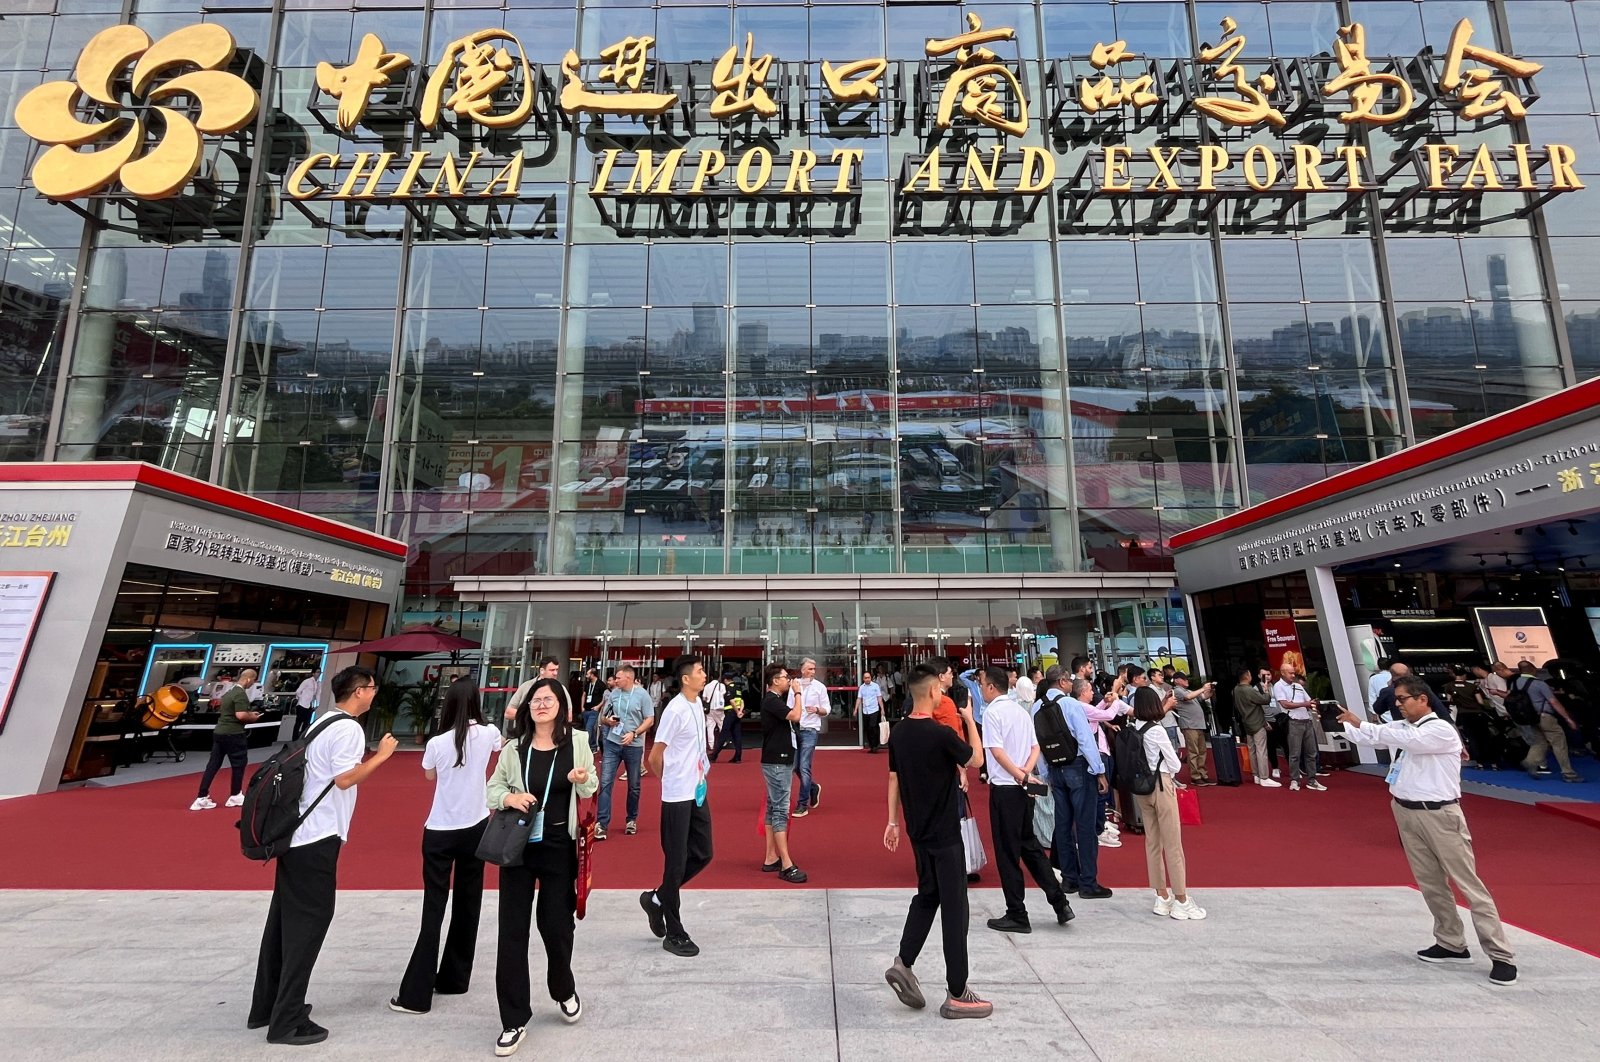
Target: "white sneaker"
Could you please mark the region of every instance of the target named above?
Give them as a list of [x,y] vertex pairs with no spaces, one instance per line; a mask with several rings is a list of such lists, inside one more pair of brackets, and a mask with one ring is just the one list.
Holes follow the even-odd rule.
[[581,1001],[576,992],[571,999],[558,1003],[562,1019],[569,1024],[575,1023],[580,1020],[582,1013]]
[[1329,788],[1313,779],[1307,783],[1306,788],[1311,791],[1325,791]]
[[1256,784],[1264,787],[1281,788],[1283,783],[1269,777],[1267,778],[1256,778]]
[[241,807],[244,801],[244,797],[242,793],[238,793],[230,796],[225,803],[225,806],[230,808],[237,807]]
[[193,811],[213,809],[217,806],[215,802],[206,796],[202,796],[196,798],[189,808],[189,810]]
[[1120,828],[1113,822],[1108,821],[1103,828],[1102,833],[1109,833],[1114,836],[1120,837]]
[[499,1057],[506,1057],[515,1053],[520,1046],[526,1035],[526,1027],[516,1027],[503,1030],[496,1042],[495,1055]]
[[1277,778],[1280,777],[1280,769],[1276,767],[1272,768],[1270,773],[1273,778]]
[[1170,917],[1175,920],[1203,920],[1206,916],[1207,912],[1196,904],[1191,896],[1188,900],[1176,901],[1171,905]]
[[1174,897],[1170,895],[1164,898],[1157,893],[1152,910],[1155,915],[1163,917],[1171,917],[1174,904]]
[[1289,787],[1291,791],[1298,791],[1301,787],[1299,781],[1291,781]]
[[1102,832],[1098,837],[1098,843],[1099,847],[1116,848],[1121,847],[1123,843],[1118,836],[1107,832]]

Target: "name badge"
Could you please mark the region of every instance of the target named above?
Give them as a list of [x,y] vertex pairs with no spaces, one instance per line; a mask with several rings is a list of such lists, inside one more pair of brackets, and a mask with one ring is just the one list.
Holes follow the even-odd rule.
[[708,790],[707,779],[703,776],[698,780],[694,798],[696,806],[703,806],[705,802]]
[[1396,753],[1395,757],[1390,766],[1385,778],[1386,785],[1392,786],[1397,782],[1400,772],[1402,759],[1404,755],[1404,750]]

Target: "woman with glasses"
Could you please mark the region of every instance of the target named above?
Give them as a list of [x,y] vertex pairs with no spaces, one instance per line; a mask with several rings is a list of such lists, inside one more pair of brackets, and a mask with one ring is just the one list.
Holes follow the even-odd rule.
[[547,957],[547,987],[565,1022],[577,1022],[582,1013],[572,969],[576,903],[577,854],[576,831],[578,798],[592,796],[598,788],[598,778],[587,740],[573,741],[570,694],[557,679],[540,679],[519,708],[487,790],[487,806],[492,809],[512,808],[533,812],[533,827],[521,865],[500,868],[496,990],[503,1031],[496,1043],[496,1056],[510,1056],[521,1046],[532,1013],[529,963],[530,919],[536,923]]
[[[419,1015],[430,1010],[433,994],[462,994],[468,992],[474,959],[483,889],[484,863],[476,854],[487,822],[486,782],[491,756],[502,747],[501,734],[482,717],[477,684],[472,678],[456,678],[446,693],[441,718],[442,732],[428,741],[421,761],[426,778],[435,782],[434,800],[424,827],[422,846],[424,890],[420,933],[397,995],[389,1000],[391,1010]],[[442,958],[439,953],[440,934],[447,901],[451,907],[451,920]]]

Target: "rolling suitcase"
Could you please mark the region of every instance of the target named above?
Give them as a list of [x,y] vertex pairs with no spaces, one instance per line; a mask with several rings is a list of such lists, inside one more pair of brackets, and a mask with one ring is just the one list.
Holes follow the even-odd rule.
[[1242,776],[1237,738],[1230,734],[1213,734],[1210,739],[1214,777],[1219,785],[1228,786],[1238,786],[1242,784]]
[[1137,804],[1132,794],[1126,789],[1118,787],[1116,791],[1116,803],[1121,824],[1121,832],[1141,835],[1145,832],[1142,823],[1142,818]]

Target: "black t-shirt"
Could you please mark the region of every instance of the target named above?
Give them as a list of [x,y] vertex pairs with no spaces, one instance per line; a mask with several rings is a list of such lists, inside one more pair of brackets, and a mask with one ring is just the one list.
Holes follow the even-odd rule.
[[761,706],[761,720],[763,743],[761,763],[766,764],[793,764],[795,757],[795,747],[793,737],[793,725],[787,719],[789,708],[785,696],[769,691],[764,694]]
[[[567,826],[573,785],[567,778],[574,766],[574,755],[570,742],[551,750],[519,750],[519,754],[525,755],[528,766],[524,781],[524,789],[540,799],[545,810],[544,839],[571,838]],[[548,798],[544,797],[547,777],[550,781]],[[552,776],[552,762],[555,770]]]
[[925,847],[946,847],[961,843],[957,777],[957,768],[966,766],[972,757],[969,744],[949,728],[929,718],[906,718],[892,730],[888,745],[890,770],[896,774],[903,808],[902,832],[912,844]]

